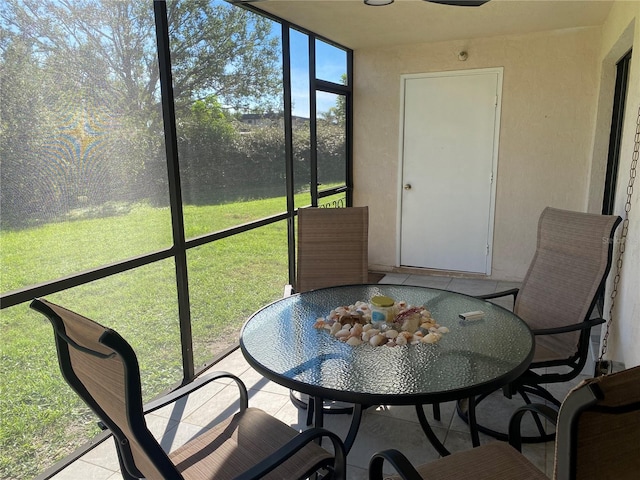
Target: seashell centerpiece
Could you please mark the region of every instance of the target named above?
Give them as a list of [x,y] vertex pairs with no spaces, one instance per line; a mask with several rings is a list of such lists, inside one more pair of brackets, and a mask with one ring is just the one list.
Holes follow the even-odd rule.
[[422,343],[432,344],[438,342],[444,334],[449,332],[448,328],[440,325],[431,317],[431,313],[423,306],[413,306],[402,300],[394,304],[385,322],[372,322],[372,304],[358,300],[355,304],[336,307],[325,317],[317,318],[313,328],[326,330],[335,338],[352,346],[360,345],[366,342],[374,346],[386,346],[390,347]]

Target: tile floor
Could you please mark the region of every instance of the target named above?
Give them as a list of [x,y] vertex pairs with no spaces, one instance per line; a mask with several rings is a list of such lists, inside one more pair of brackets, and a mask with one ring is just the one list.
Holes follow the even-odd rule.
[[[366,479],[369,458],[376,451],[389,448],[400,449],[412,462],[421,463],[437,459],[438,455],[426,439],[420,427],[413,407],[380,406],[366,411],[356,440],[348,458],[348,480]],[[185,400],[148,415],[147,421],[151,431],[159,438],[162,446],[170,452],[213,424],[235,412],[237,408],[237,391],[235,385],[215,382],[197,391]],[[263,378],[246,363],[240,351],[236,350],[217,364],[214,370],[226,370],[238,375],[249,388],[249,405],[262,409],[297,429],[305,428],[306,412],[295,407],[290,401],[288,389]],[[113,480],[121,478],[113,441],[108,439],[82,456],[52,478],[56,480]],[[452,290],[473,295],[505,290],[518,285],[510,282],[401,274],[388,274],[379,283],[418,285]],[[434,421],[429,407],[424,408],[435,432],[451,452],[472,448],[467,427],[455,412],[453,402],[441,405],[441,422]],[[553,443],[524,445],[523,453],[542,471],[551,477],[553,465]],[[514,405],[496,394],[490,401],[491,418],[507,418]],[[326,415],[324,426],[344,436],[348,429],[350,415]],[[553,392],[561,399],[571,385],[554,386]],[[496,440],[481,434],[481,444]],[[481,422],[483,409],[478,408],[478,415]],[[593,371],[588,364],[584,372]]]

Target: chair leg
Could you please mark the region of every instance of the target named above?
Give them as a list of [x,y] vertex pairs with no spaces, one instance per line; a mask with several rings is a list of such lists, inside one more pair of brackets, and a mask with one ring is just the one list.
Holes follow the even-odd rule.
[[[538,414],[532,412],[532,416],[537,428],[539,433],[541,437],[545,437],[547,434],[545,430],[541,420]],[[527,405],[532,403],[524,388],[517,390],[524,400]]]
[[[529,394],[537,396],[552,403],[558,407],[561,403],[550,394],[547,390],[537,384],[536,386],[521,386],[514,389],[513,394],[519,394],[527,404],[532,403]],[[522,443],[544,443],[555,439],[555,432],[551,433],[546,432],[539,416],[534,415],[534,421],[539,435],[522,436]],[[478,431],[502,441],[508,441],[508,435],[507,431],[502,432],[488,427],[476,422],[476,427]],[[457,401],[456,410],[460,418],[468,424],[469,422],[469,414],[464,401]],[[476,413],[481,404],[491,394],[484,394],[477,397],[475,401]]]

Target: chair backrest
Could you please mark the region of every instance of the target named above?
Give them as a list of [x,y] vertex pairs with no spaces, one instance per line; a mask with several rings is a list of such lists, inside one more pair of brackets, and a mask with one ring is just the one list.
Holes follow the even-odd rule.
[[618,480],[637,479],[640,475],[640,365],[617,373],[587,380],[571,391],[563,403],[558,417],[554,479],[563,480],[568,479],[591,480],[614,479]]
[[350,207],[348,208],[307,208],[298,210],[298,247],[297,270],[295,289],[299,292],[331,286],[364,283],[368,282],[368,207]]
[[[540,215],[537,237],[537,248],[514,304],[514,312],[519,316],[533,329],[551,328],[579,323],[588,319],[604,286],[611,264],[614,231],[621,220],[619,216],[591,214],[561,210],[548,207]],[[548,350],[557,353],[559,359],[572,357],[576,353],[580,331],[555,335],[538,336],[535,340]]]
[[133,349],[118,333],[71,311],[42,299],[35,299],[30,307],[45,315],[53,325],[60,369],[66,381],[112,432],[115,438],[124,478],[150,478],[181,479],[182,477],[148,429],[143,414],[139,366]]

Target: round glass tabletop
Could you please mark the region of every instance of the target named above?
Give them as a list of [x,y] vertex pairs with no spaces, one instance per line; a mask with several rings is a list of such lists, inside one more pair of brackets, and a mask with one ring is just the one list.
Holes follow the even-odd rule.
[[[464,398],[501,387],[524,373],[533,356],[534,337],[527,325],[514,314],[489,302],[453,292],[414,286],[388,285],[359,285],[326,288],[286,297],[263,308],[250,317],[241,331],[241,348],[247,361],[264,376],[282,385],[313,396],[361,404],[409,404],[438,402]],[[361,301],[369,302],[372,297],[382,295],[416,306],[425,306],[437,323],[449,329],[437,343],[396,346],[373,346],[367,343],[351,346],[338,340],[325,329],[313,328],[317,319],[328,315],[333,308]],[[462,320],[458,314],[477,310],[484,311],[484,318],[477,320]]]

